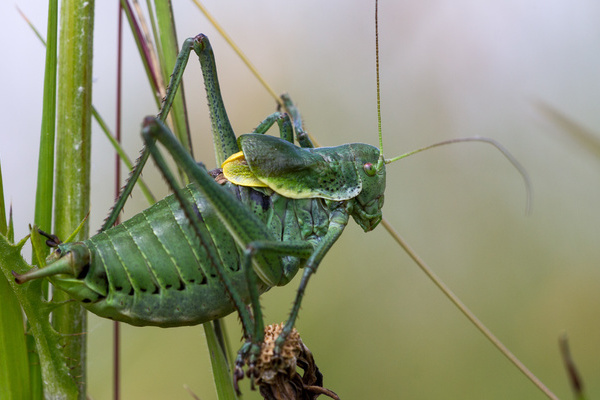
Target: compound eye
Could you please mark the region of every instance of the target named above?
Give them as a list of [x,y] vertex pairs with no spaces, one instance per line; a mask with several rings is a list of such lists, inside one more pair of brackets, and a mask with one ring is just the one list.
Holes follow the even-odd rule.
[[363,167],[365,172],[368,176],[375,176],[376,172],[376,170],[375,166],[371,163],[365,163]]

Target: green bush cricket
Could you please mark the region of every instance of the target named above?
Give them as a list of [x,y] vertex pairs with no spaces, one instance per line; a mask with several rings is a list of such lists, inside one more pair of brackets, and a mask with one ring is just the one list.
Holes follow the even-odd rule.
[[[351,216],[368,232],[380,222],[385,184],[384,162],[376,147],[359,144],[313,149],[310,140],[303,134],[299,117],[293,121],[303,149],[292,145],[292,122],[286,114],[276,113],[268,118],[250,135],[243,135],[237,141],[229,124],[219,91],[212,50],[205,35],[186,40],[161,115],[166,115],[179,83],[189,52],[193,49],[201,59],[209,98],[214,102],[210,106],[215,132],[215,146],[220,159],[228,158],[241,148],[252,173],[262,182],[265,189],[252,188],[226,183],[226,191],[182,149],[159,119],[147,118],[143,132],[147,147],[176,193],[139,216],[80,243],[53,244],[59,248],[48,260],[48,266],[23,275],[14,274],[19,283],[50,276],[55,286],[67,292],[91,311],[101,316],[138,325],[177,326],[201,323],[238,311],[244,327],[247,344],[239,355],[238,372],[247,361],[251,369],[258,354],[264,328],[258,297],[267,288],[289,283],[302,263],[305,271],[292,314],[278,344],[282,344],[294,323],[308,279],[340,234]],[[157,138],[189,174],[195,185],[181,191],[154,144]],[[275,121],[280,124],[281,138],[262,135]],[[103,228],[111,226],[120,209],[115,208]],[[249,315],[245,305],[251,300],[254,316]],[[298,116],[292,103],[286,100],[292,115]],[[158,252],[145,255],[152,248]]]
[[[180,289],[180,291],[184,291],[184,289],[181,289],[181,286],[177,287],[177,283],[181,283],[181,279],[180,281],[175,281],[171,283],[165,283],[163,289],[171,289],[173,288]],[[250,322],[246,321],[245,326],[246,330],[252,330],[252,325],[253,325],[251,321]],[[302,250],[295,249],[289,250],[291,249],[285,249],[291,253],[296,252],[296,251],[301,252]],[[146,292],[150,289],[147,287],[142,287],[141,285],[138,291],[140,291],[145,292],[141,289],[145,289]],[[158,321],[160,322],[156,322],[157,325],[169,325],[169,323],[162,322]],[[332,200],[333,199],[329,199],[329,200],[336,201],[345,201],[338,197],[337,197]],[[84,297],[80,296],[80,300],[84,301],[88,300],[92,300],[91,299]],[[370,223],[366,225],[367,227],[372,229],[376,223],[372,224],[371,226]],[[376,213],[372,220],[377,220],[377,216]],[[278,250],[270,248],[268,249],[271,251],[278,251]],[[275,282],[271,280],[268,284],[275,284]],[[254,326],[254,330],[257,331],[258,326]],[[265,275],[263,278],[268,279],[269,277]],[[163,129],[161,128],[155,128],[160,131]],[[116,319],[122,318],[125,319],[125,317],[117,317]],[[375,156],[373,161],[374,161],[378,158],[376,157]],[[258,309],[255,309],[255,312],[258,313]],[[185,325],[190,321],[181,324]],[[375,165],[375,162],[371,162],[371,164]],[[135,320],[130,320],[130,322],[135,322]],[[152,123],[150,120],[149,122],[150,126]],[[283,133],[284,129],[282,129],[282,135],[283,137]],[[57,270],[58,269],[59,265],[56,265]],[[156,284],[155,286],[149,286],[156,288]],[[146,322],[142,322],[142,323],[146,323],[149,321],[144,321]],[[193,214],[188,211],[188,214]],[[259,162],[261,158],[262,157],[259,157]],[[208,275],[202,275],[205,277]],[[368,217],[366,220],[369,221]],[[263,140],[261,139],[256,139],[259,140]],[[250,189],[253,190],[257,190],[255,189]],[[298,304],[299,307],[299,301],[297,304]],[[249,140],[253,140],[255,139],[251,139]],[[250,269],[246,269],[247,271]],[[195,283],[195,281],[191,283]],[[155,322],[151,322],[149,323],[153,323]],[[178,321],[177,323],[174,324],[178,324]],[[123,288],[120,289],[123,290]],[[252,137],[247,137],[250,138]],[[294,151],[296,150],[291,150]],[[289,191],[288,194],[289,196]],[[347,215],[346,218],[347,220]],[[78,275],[80,274],[75,274]],[[159,293],[154,293],[157,294]]]

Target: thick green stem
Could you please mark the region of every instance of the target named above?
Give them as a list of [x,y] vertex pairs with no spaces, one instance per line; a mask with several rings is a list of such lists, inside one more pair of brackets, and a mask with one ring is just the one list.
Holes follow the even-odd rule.
[[[92,57],[94,0],[67,0],[62,3],[58,74],[59,76],[56,173],[55,202],[55,225],[54,232],[60,237],[67,237],[83,220],[89,209],[89,185],[91,143]],[[72,335],[66,337],[63,352],[73,377],[80,386],[79,399],[85,399],[86,319],[85,311],[78,303],[72,302],[57,309],[53,314],[53,324],[59,332]],[[55,301],[68,300],[68,296],[60,291],[55,291]],[[87,224],[75,240],[81,240],[89,234]]]

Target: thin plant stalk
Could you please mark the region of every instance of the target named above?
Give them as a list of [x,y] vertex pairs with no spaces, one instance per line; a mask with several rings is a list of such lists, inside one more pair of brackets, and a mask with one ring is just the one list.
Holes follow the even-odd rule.
[[[122,54],[123,14],[123,6],[119,0],[118,13],[118,21],[117,68],[116,96],[115,113],[115,140],[119,145],[121,142],[121,102],[122,98],[121,94],[122,72]],[[113,321],[113,400],[120,400],[120,385],[121,355],[120,349],[121,345],[120,325],[119,321]],[[121,157],[119,153],[115,154],[115,200],[120,193],[121,181]],[[120,218],[117,216],[116,224],[120,223]]]

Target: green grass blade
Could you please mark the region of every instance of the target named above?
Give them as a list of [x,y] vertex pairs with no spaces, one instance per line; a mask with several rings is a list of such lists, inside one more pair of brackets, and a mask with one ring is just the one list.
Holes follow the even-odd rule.
[[6,217],[6,208],[5,206],[3,190],[2,175],[1,164],[0,167],[0,234],[7,236],[8,230],[8,225]]
[[121,0],[122,7],[125,12],[131,31],[135,39],[139,54],[145,69],[150,85],[152,88],[157,106],[160,106],[161,99],[160,90],[161,85],[156,78],[158,75],[155,71],[156,66],[150,54],[151,51],[146,40],[144,40],[144,34],[140,26],[135,17],[133,9],[127,0]]
[[594,132],[588,129],[560,110],[547,103],[542,101],[535,102],[535,104],[539,111],[541,111],[548,120],[573,138],[580,144],[582,148],[588,151],[597,158],[600,158],[600,137]]
[[224,323],[224,319],[215,319],[212,324],[214,331],[220,346],[223,350],[226,358],[226,361],[230,367],[230,372],[235,367],[234,363],[235,357],[234,349],[232,348],[228,333],[226,324]]
[[[133,169],[133,164],[118,141],[116,140],[114,135],[110,131],[108,126],[104,120],[94,107],[92,107],[93,118],[97,121],[100,127],[118,154],[121,160],[126,166],[129,171]],[[144,179],[140,177],[137,183],[140,189],[143,193],[147,200],[149,204],[154,204],[156,200],[146,183],[142,180]]]
[[[49,5],[45,68],[43,102],[42,124],[41,128],[38,167],[34,224],[47,231],[51,230],[52,216],[53,186],[56,112],[57,72],[58,0],[50,0]],[[32,259],[34,264],[39,264],[39,260]]]
[[[168,82],[171,74],[175,66],[176,59],[179,52],[179,47],[176,35],[171,0],[154,0],[156,20],[158,28],[157,45],[162,74],[164,82]],[[173,127],[173,131],[185,148],[191,153],[191,141],[185,103],[184,88],[183,83],[179,89],[174,101],[169,115],[172,121]]]
[[210,355],[214,381],[216,386],[217,395],[220,400],[236,399],[237,397],[233,387],[230,371],[228,367],[226,358],[218,342],[215,334],[213,325],[209,322],[203,324],[203,326]]
[[[0,399],[20,399],[31,398],[29,380],[29,365],[27,357],[27,349],[25,343],[25,336],[23,319],[20,305],[5,276],[0,277],[0,297],[2,301],[0,309],[0,355]],[[4,200],[1,167],[0,169],[0,234],[6,237],[8,230]]]
[[0,298],[2,298],[2,305],[0,309],[0,349],[1,358],[0,356],[0,398],[5,399],[31,399],[31,394],[30,389],[29,364],[27,356],[27,351],[23,319],[20,305],[5,276],[0,276]]

